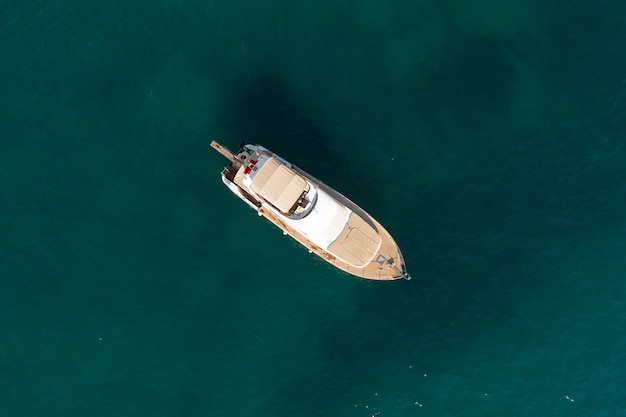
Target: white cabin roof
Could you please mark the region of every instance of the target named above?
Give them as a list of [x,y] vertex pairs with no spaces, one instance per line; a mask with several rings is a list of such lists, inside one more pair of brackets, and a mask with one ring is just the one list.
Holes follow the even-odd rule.
[[315,206],[308,215],[301,219],[287,221],[291,226],[305,234],[310,241],[352,265],[363,266],[372,260],[381,243],[381,237],[378,232],[358,215],[340,203],[323,190],[318,189],[318,196]]
[[315,205],[309,214],[301,219],[288,221],[293,227],[306,235],[309,239],[322,248],[327,248],[329,244],[334,241],[344,228],[349,216],[350,212],[346,207],[340,204],[323,190],[318,189]]

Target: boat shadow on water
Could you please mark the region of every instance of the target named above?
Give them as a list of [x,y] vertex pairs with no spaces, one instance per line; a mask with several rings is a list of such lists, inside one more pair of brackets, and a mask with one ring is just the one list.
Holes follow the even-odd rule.
[[305,100],[302,100],[279,79],[268,75],[261,75],[252,79],[244,85],[239,93],[238,104],[234,113],[227,117],[233,122],[229,130],[240,140],[263,144],[306,171],[315,173],[320,180],[351,196],[357,204],[363,205],[366,209],[385,224],[386,213],[384,203],[364,173],[359,171],[360,167],[350,166],[348,158],[337,151],[339,147],[333,145],[343,139],[329,136],[322,125],[316,123],[314,115],[308,108]]

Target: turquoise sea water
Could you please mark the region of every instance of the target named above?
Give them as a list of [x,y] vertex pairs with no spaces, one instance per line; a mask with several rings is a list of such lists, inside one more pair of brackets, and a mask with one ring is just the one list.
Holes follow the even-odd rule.
[[[626,416],[626,3],[606,1],[342,1],[26,1],[7,0],[0,8],[0,416]],[[230,194],[218,177],[225,160],[207,146],[213,138],[234,149],[241,140],[262,143],[348,195],[383,223],[402,247],[413,280],[381,283],[360,280],[336,271],[289,240]]]

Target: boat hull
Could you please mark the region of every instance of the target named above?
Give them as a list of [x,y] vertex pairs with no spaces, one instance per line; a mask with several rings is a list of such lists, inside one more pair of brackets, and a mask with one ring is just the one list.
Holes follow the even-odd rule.
[[[245,167],[224,148],[214,142],[212,146],[232,161],[222,171],[222,180],[231,192],[253,209],[260,216],[265,218],[308,250],[333,266],[347,273],[361,278],[373,280],[386,280],[409,279],[403,256],[396,242],[386,229],[363,209],[342,194],[305,171],[272,153],[271,154],[285,163],[289,164],[289,168],[303,178],[317,190],[319,194],[331,199],[349,214],[351,222],[342,225],[343,231],[330,246],[311,235],[311,230],[301,226],[305,222],[292,219],[245,184],[241,177]],[[255,145],[247,145],[256,147],[264,152],[272,152],[265,148]],[[342,246],[341,239],[352,241]],[[351,223],[358,224],[365,234],[358,231],[358,227]],[[357,251],[361,256],[354,256],[355,246]]]

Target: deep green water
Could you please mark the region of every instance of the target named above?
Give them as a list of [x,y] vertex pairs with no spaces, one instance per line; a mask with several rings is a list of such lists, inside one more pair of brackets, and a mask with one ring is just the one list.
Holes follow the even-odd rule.
[[[517,0],[331,1],[3,1],[0,8],[0,417],[35,416],[530,416],[625,416],[626,408],[626,2]],[[401,245],[414,280],[389,283],[364,282],[332,269],[289,240],[230,194],[218,177],[225,160],[207,146],[213,138],[234,149],[242,139],[263,144],[347,194],[381,221]]]

